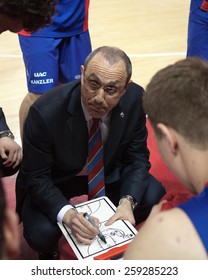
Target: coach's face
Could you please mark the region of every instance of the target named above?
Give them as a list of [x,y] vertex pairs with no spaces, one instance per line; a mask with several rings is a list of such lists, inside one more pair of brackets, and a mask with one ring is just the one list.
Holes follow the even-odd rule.
[[127,74],[125,64],[121,59],[119,62],[112,65],[103,57],[101,53],[97,53],[88,64],[86,69],[82,66],[81,71],[82,69],[81,91],[83,102],[90,115],[94,118],[100,118],[104,115],[112,110],[118,103],[121,97],[125,94],[127,83]]
[[0,11],[0,34],[4,32],[5,31],[9,31],[15,33],[16,33],[23,29],[22,22],[22,20],[18,18],[12,17],[6,14],[7,13],[1,13]]

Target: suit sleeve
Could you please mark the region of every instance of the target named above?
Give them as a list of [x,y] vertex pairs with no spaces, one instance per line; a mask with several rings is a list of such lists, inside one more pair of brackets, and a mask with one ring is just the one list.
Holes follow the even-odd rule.
[[[144,89],[140,86],[134,83],[131,83],[128,88],[126,93],[123,97],[120,104],[120,108],[124,113],[126,119],[125,124],[119,146],[119,148],[114,159],[116,158],[116,165],[114,165],[114,170],[116,170],[116,166],[119,166],[120,188],[120,197],[126,195],[130,195],[136,199],[139,204],[143,197],[143,196],[149,185],[151,177],[152,176],[149,172],[151,165],[149,159],[150,154],[147,145],[147,141],[148,133],[146,125],[146,115],[143,109],[142,100],[144,92]],[[115,174],[113,178],[116,178]],[[119,122],[118,118],[116,121]]]
[[147,147],[147,135],[146,120],[146,116],[141,106],[138,116],[134,129],[132,131],[131,139],[129,140],[128,145],[122,157],[121,180],[121,196],[126,195],[126,194],[130,195],[136,199],[139,204],[149,184],[150,177],[149,170],[151,166],[149,160],[149,151]]
[[[47,122],[37,107],[31,106],[26,122],[25,126],[23,144],[23,159],[21,167],[19,176],[23,178],[24,186],[24,190],[26,193],[29,192],[33,203],[54,222],[56,221],[57,214],[62,207],[68,204],[68,202],[61,192],[56,186],[52,180],[52,168],[54,160],[53,149],[53,143],[51,133]],[[17,184],[17,188],[21,187],[21,183]],[[22,183],[21,179],[19,182]]]
[[3,111],[1,107],[0,109],[0,131],[9,130],[9,128],[6,122],[6,119]]

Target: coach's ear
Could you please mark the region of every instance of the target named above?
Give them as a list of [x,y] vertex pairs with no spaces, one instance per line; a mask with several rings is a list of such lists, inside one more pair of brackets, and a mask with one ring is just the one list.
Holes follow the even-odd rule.
[[167,145],[168,144],[170,149],[173,154],[176,154],[178,149],[178,143],[175,130],[161,123],[158,123],[157,125],[157,129],[159,130],[161,134],[163,139],[167,141]]
[[81,65],[80,70],[81,68],[81,74],[85,73],[84,72],[84,65]]
[[81,81],[83,85],[84,82],[84,65],[81,65],[80,69],[81,71]]

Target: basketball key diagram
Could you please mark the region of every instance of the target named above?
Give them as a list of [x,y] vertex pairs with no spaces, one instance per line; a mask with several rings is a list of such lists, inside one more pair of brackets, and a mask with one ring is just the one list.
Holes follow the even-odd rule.
[[86,202],[76,206],[78,212],[88,213],[88,214],[98,218],[100,221],[99,229],[104,236],[106,240],[106,245],[97,235],[94,239],[90,245],[79,244],[75,238],[72,234],[70,229],[65,225],[63,225],[65,231],[65,236],[78,258],[93,258],[94,255],[100,254],[116,246],[119,246],[131,241],[134,236],[136,235],[137,231],[129,222],[121,220],[116,221],[113,225],[109,226],[105,226],[106,221],[115,213],[115,206],[105,197]]

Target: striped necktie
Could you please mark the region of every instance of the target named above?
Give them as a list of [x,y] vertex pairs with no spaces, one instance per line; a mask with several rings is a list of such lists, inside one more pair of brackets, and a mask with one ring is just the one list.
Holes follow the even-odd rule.
[[93,119],[93,124],[90,131],[89,135],[88,150],[88,198],[89,200],[95,198],[105,195],[105,187],[104,176],[103,155],[103,146],[102,142],[100,124],[99,125],[100,119]]

